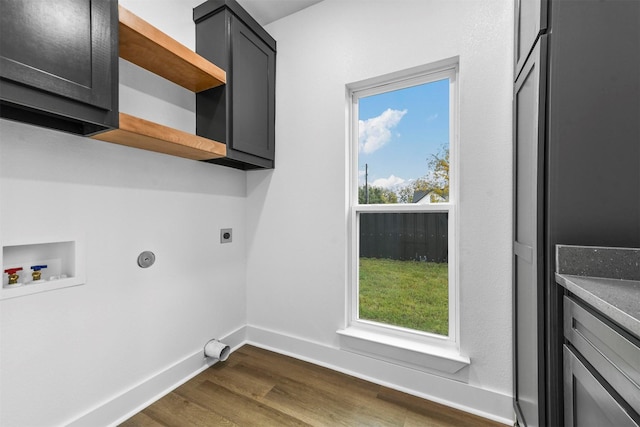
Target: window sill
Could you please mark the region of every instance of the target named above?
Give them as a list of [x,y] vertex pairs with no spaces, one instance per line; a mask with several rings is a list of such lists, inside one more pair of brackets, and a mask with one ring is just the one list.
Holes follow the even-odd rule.
[[470,358],[461,355],[456,347],[451,342],[444,340],[440,343],[423,342],[394,335],[394,334],[371,330],[357,326],[352,326],[336,331],[340,336],[340,346],[345,350],[382,360],[398,365],[420,370],[433,370],[453,374],[470,364]]

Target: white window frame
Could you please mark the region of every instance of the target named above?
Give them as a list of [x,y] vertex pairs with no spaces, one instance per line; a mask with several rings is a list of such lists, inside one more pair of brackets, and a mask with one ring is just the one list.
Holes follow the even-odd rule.
[[[418,67],[346,85],[347,106],[347,135],[349,151],[348,186],[348,230],[349,240],[346,321],[345,327],[338,331],[341,348],[408,367],[454,373],[470,363],[469,359],[460,354],[459,329],[458,243],[457,235],[458,223],[457,209],[459,190],[458,176],[459,94],[458,88],[459,74],[459,59],[455,57],[424,66]],[[448,203],[424,204],[383,204],[367,205],[358,203],[358,127],[359,99],[365,97],[438,81],[446,78],[450,81],[449,100],[450,127],[449,132],[450,190]],[[359,221],[360,213],[381,213],[436,212],[448,212],[448,225],[449,332],[446,336],[379,323],[358,318],[359,288]]]

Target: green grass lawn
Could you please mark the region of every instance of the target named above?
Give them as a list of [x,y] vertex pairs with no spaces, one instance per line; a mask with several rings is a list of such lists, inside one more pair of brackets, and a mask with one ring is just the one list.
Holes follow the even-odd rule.
[[368,258],[361,258],[359,277],[359,318],[363,319],[448,336],[448,264]]

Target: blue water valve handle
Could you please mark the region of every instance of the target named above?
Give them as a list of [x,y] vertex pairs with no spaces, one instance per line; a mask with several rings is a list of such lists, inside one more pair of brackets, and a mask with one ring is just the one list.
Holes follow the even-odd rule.
[[34,265],[36,266],[31,266],[30,269],[32,269],[34,271],[41,271],[39,270],[47,268],[47,265]]

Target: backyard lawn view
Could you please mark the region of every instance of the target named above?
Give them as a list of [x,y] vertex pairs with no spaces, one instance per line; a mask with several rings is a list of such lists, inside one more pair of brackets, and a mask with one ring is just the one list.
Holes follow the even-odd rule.
[[359,283],[359,318],[376,322],[448,336],[448,263],[439,263],[369,258],[360,258]]

